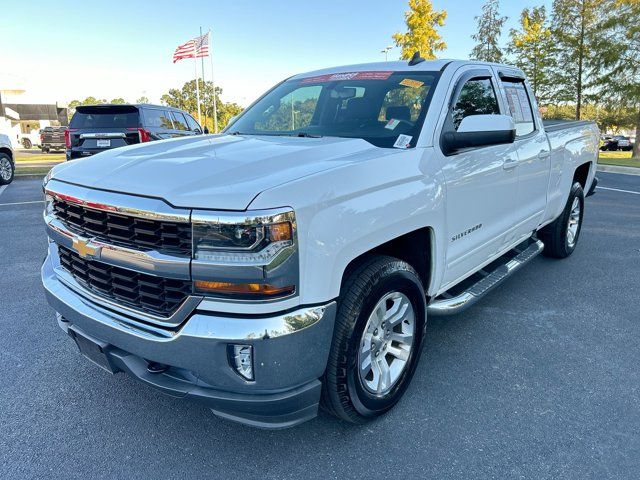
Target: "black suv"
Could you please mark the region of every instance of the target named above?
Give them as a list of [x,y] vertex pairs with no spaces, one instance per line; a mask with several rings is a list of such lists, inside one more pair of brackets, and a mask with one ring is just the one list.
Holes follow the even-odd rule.
[[66,159],[70,160],[92,155],[108,149],[156,140],[166,139],[181,136],[202,134],[203,130],[193,117],[184,111],[175,108],[148,104],[107,104],[103,105],[78,106],[65,133]]

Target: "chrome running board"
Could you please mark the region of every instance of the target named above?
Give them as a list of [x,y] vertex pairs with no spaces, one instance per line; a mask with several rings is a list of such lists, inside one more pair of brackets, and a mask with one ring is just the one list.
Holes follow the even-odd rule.
[[531,244],[508,261],[483,277],[460,293],[454,296],[450,296],[446,297],[446,293],[438,297],[431,302],[427,309],[428,315],[435,316],[444,316],[457,314],[473,305],[490,291],[518,270],[537,256],[544,249],[544,244],[539,240],[534,240]]

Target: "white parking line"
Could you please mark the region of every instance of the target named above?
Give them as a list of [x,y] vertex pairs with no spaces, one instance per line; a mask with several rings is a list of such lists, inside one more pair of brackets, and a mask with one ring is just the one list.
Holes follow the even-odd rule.
[[597,186],[597,190],[607,190],[633,194],[640,195],[640,192],[633,191],[620,189]]
[[39,200],[37,201],[18,202],[8,203],[0,203],[0,207],[5,206],[22,205],[33,204],[42,203],[45,201],[41,200]]

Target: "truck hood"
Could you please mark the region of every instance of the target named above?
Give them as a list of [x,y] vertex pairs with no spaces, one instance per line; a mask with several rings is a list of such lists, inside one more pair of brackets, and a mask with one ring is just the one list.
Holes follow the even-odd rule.
[[313,138],[221,135],[217,136],[201,136],[168,140],[110,150],[84,159],[73,161],[57,166],[52,173],[52,178],[69,183],[110,191],[160,198],[177,207],[231,210],[245,210],[256,196],[265,190],[299,178],[356,161],[363,153],[378,149],[363,140],[331,137]]

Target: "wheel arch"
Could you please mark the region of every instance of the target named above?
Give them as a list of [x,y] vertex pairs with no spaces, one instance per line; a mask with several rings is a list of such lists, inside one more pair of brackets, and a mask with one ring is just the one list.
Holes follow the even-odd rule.
[[[435,241],[433,227],[423,227],[408,233],[401,235],[372,248],[362,253],[350,261],[346,266],[342,274],[341,285],[351,272],[364,262],[374,255],[386,255],[405,261],[415,269],[423,285],[425,292],[430,290],[430,286],[434,277]],[[418,247],[423,245],[423,249]]]
[[14,162],[13,151],[12,153],[11,149],[4,147],[0,147],[0,153],[4,153],[4,154],[8,155],[12,162]]

